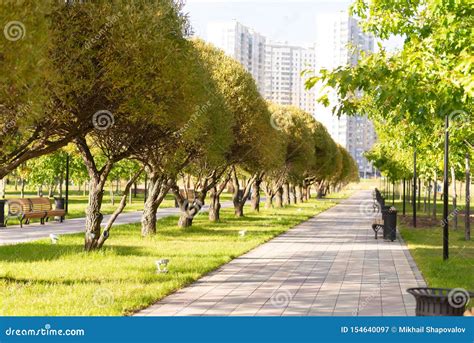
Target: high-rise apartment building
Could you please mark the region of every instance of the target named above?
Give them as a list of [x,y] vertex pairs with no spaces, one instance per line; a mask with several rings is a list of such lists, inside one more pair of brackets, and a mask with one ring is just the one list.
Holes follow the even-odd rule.
[[314,48],[305,48],[289,45],[286,43],[269,43],[266,45],[265,70],[265,90],[264,95],[267,99],[280,104],[297,106],[314,115],[315,111],[315,92],[306,90],[305,87],[305,81],[308,77],[302,77],[301,72],[308,69],[314,71],[316,64],[316,56]]
[[251,73],[255,80],[259,90],[263,95],[265,80],[265,48],[266,38],[253,30],[243,25],[234,19],[233,21],[215,22],[209,23],[207,29],[207,40],[211,43],[220,48],[228,55],[232,57],[241,63],[245,69]]
[[[318,57],[316,69],[325,68],[331,69],[345,65],[355,65],[362,53],[369,53],[374,51],[374,41],[373,37],[363,32],[359,26],[357,20],[349,15],[345,10],[337,13],[320,15],[317,19],[317,45]],[[376,141],[376,134],[372,123],[363,112],[360,116],[350,117],[344,115],[338,118],[331,113],[331,109],[317,104],[316,118],[324,124],[335,141],[346,148],[359,165],[360,176],[370,176],[374,174],[373,166],[364,158],[363,153],[369,150]],[[335,94],[330,92],[329,96],[334,106]]]

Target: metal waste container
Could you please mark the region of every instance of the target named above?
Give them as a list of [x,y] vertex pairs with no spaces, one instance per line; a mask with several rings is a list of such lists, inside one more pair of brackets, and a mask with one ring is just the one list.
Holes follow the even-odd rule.
[[[66,209],[65,208],[65,198],[59,198],[55,197],[54,199],[55,203],[55,209],[62,210]],[[56,220],[64,220],[64,217],[55,217]]]
[[382,210],[382,216],[384,221],[384,225],[383,236],[385,240],[389,240],[393,242],[396,238],[397,215],[397,210],[393,207],[384,207]]

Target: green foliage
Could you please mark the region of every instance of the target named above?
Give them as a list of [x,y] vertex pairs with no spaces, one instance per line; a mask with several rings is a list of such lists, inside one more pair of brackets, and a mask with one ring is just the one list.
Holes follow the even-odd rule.
[[450,135],[451,144],[450,159],[453,166],[457,169],[461,168],[465,155],[470,150],[465,142],[474,140],[474,132],[472,124],[474,104],[472,100],[473,93],[472,62],[473,49],[472,32],[474,21],[472,4],[465,0],[453,1],[421,0],[405,2],[357,0],[352,9],[362,20],[363,27],[378,38],[385,39],[393,35],[401,35],[406,38],[401,50],[390,53],[381,48],[379,52],[361,58],[357,66],[343,66],[331,71],[325,70],[308,82],[309,88],[320,82],[336,90],[339,102],[334,108],[335,113],[348,115],[367,114],[375,122],[380,143],[368,156],[384,172],[396,178],[407,175],[411,161],[406,154],[417,148],[421,174],[430,176],[440,167],[444,134],[444,117],[449,116],[451,124]]

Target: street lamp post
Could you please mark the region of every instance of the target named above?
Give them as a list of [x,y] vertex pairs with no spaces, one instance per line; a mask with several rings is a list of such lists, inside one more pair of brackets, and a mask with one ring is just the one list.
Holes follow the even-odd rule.
[[413,227],[417,228],[416,227],[416,196],[417,180],[416,161],[417,156],[416,149],[415,147],[414,154],[414,166],[413,185],[413,192],[412,197],[413,197],[412,201],[413,215]]
[[406,180],[407,179],[403,178],[403,216],[405,216],[406,212],[406,204],[405,200],[406,196]]
[[469,153],[466,153],[466,188],[465,199],[466,203],[465,208],[465,237],[466,241],[469,241],[471,236],[470,231],[470,185],[471,181],[470,174],[470,157]]
[[443,231],[443,260],[447,260],[449,257],[449,237],[448,208],[449,182],[448,178],[449,160],[449,155],[448,157],[449,149],[449,118],[450,117],[446,116],[445,121],[445,133],[444,156],[444,171],[443,208],[443,219],[442,223]]
[[65,188],[65,209],[66,215],[68,212],[69,195],[70,169],[70,156],[71,155],[67,154],[66,159],[66,175],[65,179],[66,183]]

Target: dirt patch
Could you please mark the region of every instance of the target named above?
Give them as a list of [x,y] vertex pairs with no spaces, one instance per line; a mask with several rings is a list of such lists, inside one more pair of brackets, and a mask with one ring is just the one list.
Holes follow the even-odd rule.
[[[442,219],[440,215],[435,219],[431,217],[421,216],[417,216],[417,227],[414,229],[423,228],[430,228],[437,229],[442,226]],[[414,218],[410,215],[406,216],[398,216],[399,223],[410,228],[413,228],[412,223]],[[464,214],[458,214],[458,227],[463,229],[464,225],[465,218]],[[471,226],[474,221],[474,217],[472,214],[470,217]],[[451,227],[453,224],[452,218],[449,222]]]

